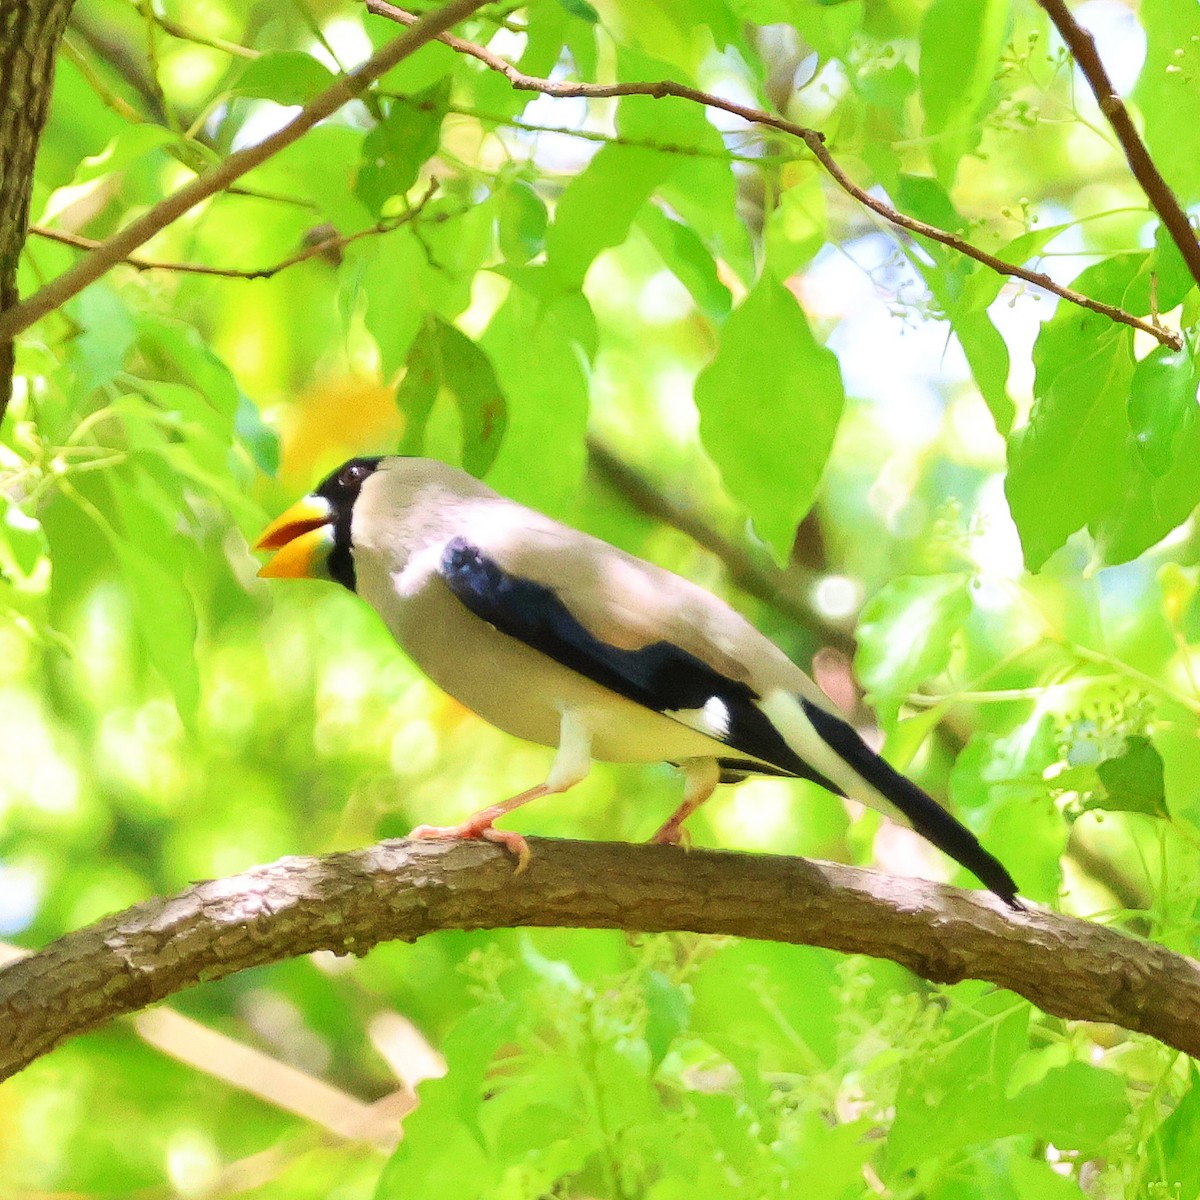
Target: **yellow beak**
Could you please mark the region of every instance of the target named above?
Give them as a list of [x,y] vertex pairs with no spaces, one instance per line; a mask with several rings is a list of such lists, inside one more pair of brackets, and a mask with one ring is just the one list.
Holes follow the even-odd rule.
[[332,545],[332,510],[329,502],[320,496],[308,495],[292,505],[263,531],[255,545],[254,550],[277,552],[258,571],[259,577],[305,578],[313,575],[313,566]]

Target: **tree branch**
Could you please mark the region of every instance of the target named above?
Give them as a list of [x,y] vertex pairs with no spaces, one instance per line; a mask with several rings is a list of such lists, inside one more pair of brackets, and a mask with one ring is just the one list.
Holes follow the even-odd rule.
[[645,932],[680,930],[767,939],[892,959],[934,983],[977,978],[1017,992],[1048,1013],[1068,1019],[1113,1022],[1200,1057],[1200,964],[1154,944],[1140,942],[1105,927],[1038,909],[1015,914],[991,895],[811,860],[641,845],[533,839],[530,869],[518,877],[506,852],[488,842],[388,841],[360,850],[317,858],[286,858],[226,879],[201,883],[171,898],[148,901],[72,933],[0,971],[0,1010],[3,1014],[0,1078],[7,1078],[66,1039],[201,982],[321,949],[361,955],[385,939],[413,940],[436,930],[526,926],[611,928]]
[[[835,182],[855,200],[895,226],[947,246],[1005,276],[1021,279],[1070,302],[1149,334],[1159,342],[1177,350],[1184,348],[1182,336],[1160,325],[1056,283],[1049,275],[1007,262],[982,250],[958,235],[904,214],[855,183],[828,150],[823,133],[760,110],[669,80],[605,84],[552,80],[527,74],[483,46],[444,32],[436,38],[457,52],[474,58],[504,76],[517,91],[532,91],[558,98],[608,98],[638,95],[659,99],[670,96],[722,110],[755,124],[779,130],[802,141]],[[367,11],[411,27],[418,20],[417,16],[384,0],[365,0]]]
[[142,214],[86,257],[23,302],[0,312],[0,348],[10,343],[16,335],[69,300],[131,254],[138,247],[197,205],[299,139],[303,134],[363,92],[379,77],[438,35],[482,6],[487,0],[454,0],[430,12],[415,22],[409,32],[386,44],[362,65],[308,102],[290,122],[256,145],[239,150]]
[[[0,5],[0,323],[18,301],[17,268],[25,238],[36,157],[52,91],[56,53],[74,0],[5,0]],[[0,338],[0,422],[4,417],[11,394],[15,359],[12,341]]]
[[[225,268],[202,264],[153,260],[135,255],[128,256],[122,263],[140,272],[156,270],[240,280],[267,280],[285,270],[318,256],[338,255],[345,247],[364,238],[386,234],[419,218],[437,190],[437,183],[434,179],[424,195],[411,208],[395,217],[385,219],[372,226],[346,234],[336,234],[328,224],[315,229],[303,249],[270,266],[261,268]],[[83,250],[99,250],[105,243],[75,233],[32,224],[28,234]],[[457,212],[440,212],[427,219],[432,225],[462,214]]]
[[1177,246],[1194,279],[1200,285],[1200,243],[1176,197],[1158,169],[1136,129],[1125,105],[1115,88],[1102,62],[1091,34],[1078,24],[1063,0],[1037,0],[1054,24],[1094,94],[1101,110],[1115,132],[1133,174]]

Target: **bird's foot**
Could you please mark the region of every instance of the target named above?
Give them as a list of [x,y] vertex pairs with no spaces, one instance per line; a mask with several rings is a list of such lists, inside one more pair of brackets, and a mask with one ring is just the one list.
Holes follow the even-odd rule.
[[518,860],[514,874],[522,874],[530,864],[531,852],[526,840],[519,832],[497,829],[493,825],[494,815],[485,811],[456,826],[439,826],[424,824],[413,829],[409,836],[414,839],[443,838],[457,840],[486,840],[502,845]]
[[656,832],[650,840],[650,844],[675,845],[682,845],[685,849],[689,849],[691,845],[691,836],[689,831],[673,820],[669,820]]

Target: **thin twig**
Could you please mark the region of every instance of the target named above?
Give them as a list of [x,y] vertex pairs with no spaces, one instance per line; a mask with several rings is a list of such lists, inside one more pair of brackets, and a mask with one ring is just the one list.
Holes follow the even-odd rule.
[[472,107],[431,100],[420,100],[408,95],[380,90],[379,95],[418,111],[443,113],[469,118],[486,125],[495,125],[512,129],[519,133],[549,134],[572,138],[598,144],[617,145],[684,157],[710,159],[725,162],[735,162],[760,168],[776,166],[797,160],[798,155],[788,154],[752,155],[688,145],[608,134],[596,130],[544,125],[509,116],[483,112]]
[[408,33],[386,44],[356,70],[310,100],[291,121],[258,144],[233,152],[228,158],[156,204],[60,276],[17,305],[0,313],[0,344],[10,341],[19,333],[58,308],[125,259],[141,245],[204,200],[217,193],[300,138],[303,134],[365,91],[372,82],[441,33],[482,6],[487,0],[455,0],[423,16]]
[[219,37],[202,34],[187,27],[154,10],[153,6],[143,0],[138,5],[138,9],[147,19],[152,21],[167,34],[175,38],[225,53],[231,56],[252,60],[259,58],[262,52]]
[[[455,51],[474,58],[505,77],[516,90],[536,92],[558,98],[606,98],[641,95],[657,99],[672,96],[727,112],[755,124],[775,129],[801,140],[838,185],[858,202],[894,225],[949,247],[999,273],[1024,280],[1067,301],[1144,332],[1174,349],[1182,349],[1182,336],[1113,305],[1106,304],[1055,282],[1050,276],[997,258],[955,234],[907,215],[874,196],[851,179],[826,147],[823,133],[775,115],[669,80],[600,84],[552,80],[523,73],[511,63],[486,48],[445,32],[437,38]],[[365,0],[367,11],[411,27],[418,20],[417,16],[383,0]]]
[[1095,96],[1101,111],[1115,132],[1133,174],[1177,246],[1193,277],[1200,285],[1200,242],[1173,192],[1159,171],[1137,130],[1123,101],[1117,92],[1100,57],[1093,36],[1076,21],[1063,0],[1037,0],[1054,24]]
[[[289,268],[313,258],[339,250],[361,239],[388,233],[416,219],[436,192],[436,182],[432,182],[426,194],[410,209],[399,216],[379,222],[375,225],[345,235],[331,234],[311,243],[287,258],[269,267],[254,269],[224,268],[201,264],[153,260],[134,254],[122,261],[139,272],[156,270],[240,280],[267,280]],[[105,243],[78,234],[33,224],[29,229],[30,234],[79,249],[91,251],[100,249]],[[440,220],[456,214],[444,213],[433,219]]]

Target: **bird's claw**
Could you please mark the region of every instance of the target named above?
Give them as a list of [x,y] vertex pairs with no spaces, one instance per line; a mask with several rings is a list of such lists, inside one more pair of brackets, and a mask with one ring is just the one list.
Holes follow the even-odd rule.
[[488,819],[484,821],[470,820],[454,826],[419,825],[412,830],[409,836],[414,839],[444,838],[455,840],[487,840],[503,846],[518,859],[514,874],[519,875],[527,869],[531,856],[531,851],[525,838],[519,832],[496,829]]
[[682,846],[685,850],[691,847],[691,835],[687,829],[669,820],[656,833],[650,840],[651,844]]
[[500,844],[516,857],[517,865],[513,875],[520,875],[527,869],[532,855],[526,839],[518,832],[507,830],[501,830],[489,825],[481,829],[478,836],[487,840]]

